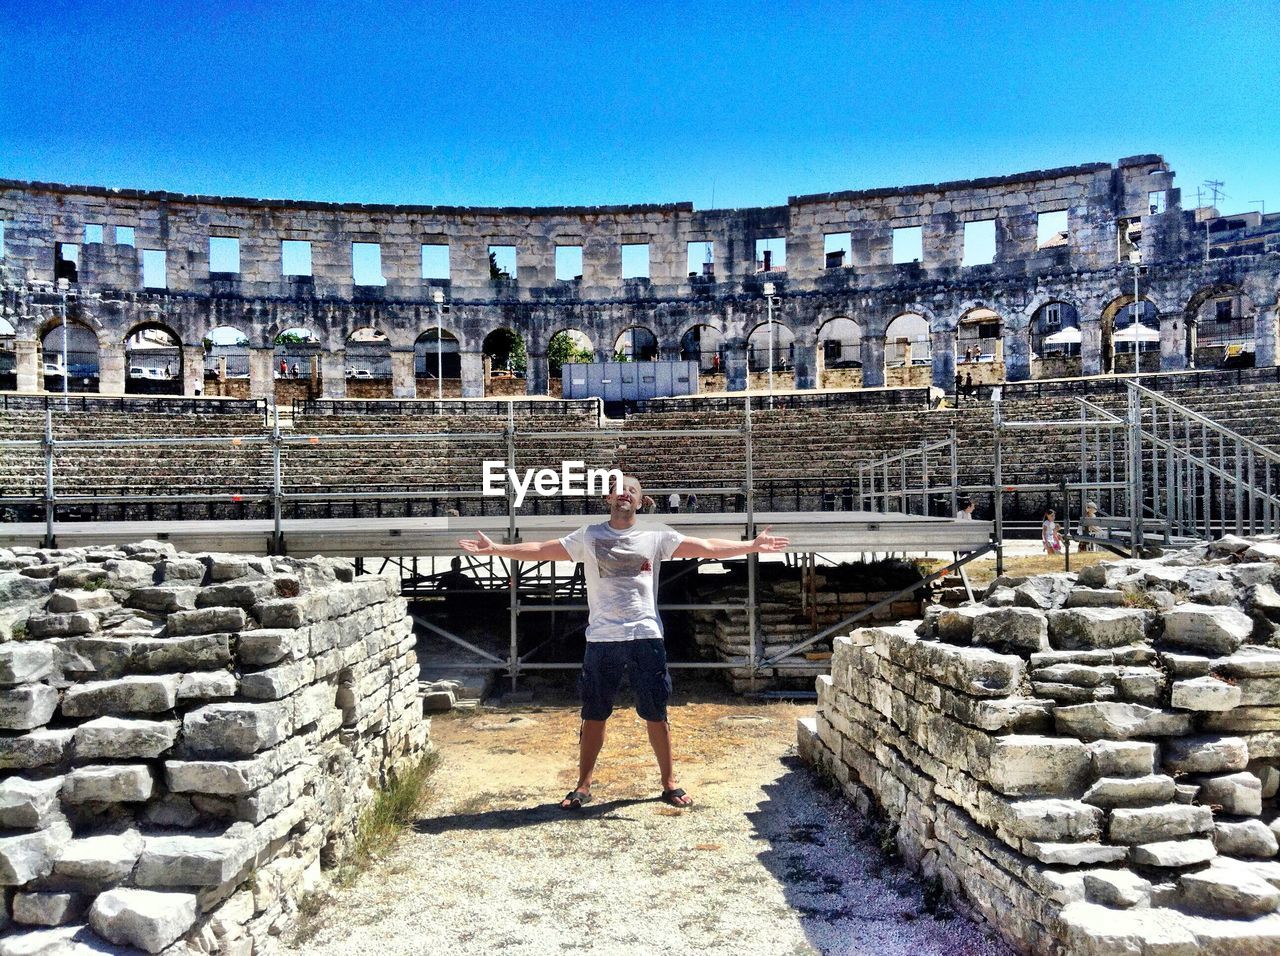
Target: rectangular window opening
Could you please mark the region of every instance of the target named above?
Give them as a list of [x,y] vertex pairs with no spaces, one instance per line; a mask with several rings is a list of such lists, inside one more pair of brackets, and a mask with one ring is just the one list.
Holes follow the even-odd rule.
[[311,242],[306,240],[282,240],[281,245],[282,276],[312,276],[312,263]]
[[450,276],[449,246],[445,243],[423,243],[421,249],[422,279],[448,280]]
[[1222,299],[1215,302],[1216,317],[1216,321],[1222,323],[1231,322],[1234,318],[1234,301],[1230,299]]
[[84,228],[84,244],[101,244],[104,240],[104,227],[100,224],[86,224]]
[[143,249],[141,253],[142,261],[142,283],[144,289],[167,289],[166,260],[166,252],[162,250]]
[[687,267],[689,278],[700,277],[714,277],[714,242],[709,240],[698,240],[687,243]]
[[621,246],[622,279],[649,278],[650,274],[649,247],[648,243],[626,243]]
[[65,279],[71,282],[78,282],[79,254],[80,248],[78,244],[68,243],[55,243],[55,263],[54,276],[55,280]]
[[852,266],[852,249],[850,233],[838,233],[836,234],[825,234],[824,242],[825,268],[830,269],[847,267]]
[[1153,215],[1162,214],[1166,212],[1166,190],[1148,192],[1148,203],[1149,213]]
[[1059,210],[1039,213],[1037,219],[1037,248],[1041,249],[1062,247],[1068,244],[1068,210]]
[[756,270],[761,272],[782,271],[786,269],[786,240],[782,237],[759,239],[755,240],[755,258]]
[[991,264],[995,259],[995,219],[964,222],[964,244],[962,265],[967,267]]
[[133,227],[125,226],[115,226],[115,244],[119,245],[132,247],[135,246],[135,231]]
[[579,245],[556,245],[555,260],[556,280],[561,281],[568,281],[581,280],[583,273],[583,248]]
[[209,272],[214,273],[240,273],[240,258],[239,239],[235,237],[229,237],[209,236]]
[[918,226],[894,228],[892,242],[893,264],[917,263],[922,262],[923,258],[922,227]]
[[517,251],[515,246],[505,245],[490,245],[488,248],[489,268],[490,279],[496,281],[514,281],[517,276]]
[[381,247],[379,243],[362,242],[352,242],[352,270],[353,284],[360,286],[383,286],[387,283],[382,273],[381,252]]

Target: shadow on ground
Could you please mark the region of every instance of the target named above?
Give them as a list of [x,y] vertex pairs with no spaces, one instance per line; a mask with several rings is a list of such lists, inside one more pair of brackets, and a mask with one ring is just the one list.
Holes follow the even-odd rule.
[[418,833],[434,835],[455,831],[509,830],[551,823],[571,823],[605,819],[618,820],[633,820],[619,811],[632,806],[661,802],[658,797],[641,799],[618,799],[589,804],[577,810],[564,809],[556,802],[521,808],[493,810],[471,813],[458,813],[420,819],[413,824],[413,829]]

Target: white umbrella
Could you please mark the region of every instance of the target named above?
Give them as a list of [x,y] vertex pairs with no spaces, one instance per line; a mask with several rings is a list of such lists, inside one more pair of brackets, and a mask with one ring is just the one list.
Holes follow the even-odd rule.
[[1151,329],[1139,323],[1134,323],[1115,333],[1112,341],[1137,343],[1146,342],[1159,342],[1160,334],[1157,330]]
[[1080,344],[1082,340],[1082,334],[1079,328],[1075,327],[1067,327],[1058,332],[1048,336],[1044,340],[1045,344],[1054,345],[1065,345]]

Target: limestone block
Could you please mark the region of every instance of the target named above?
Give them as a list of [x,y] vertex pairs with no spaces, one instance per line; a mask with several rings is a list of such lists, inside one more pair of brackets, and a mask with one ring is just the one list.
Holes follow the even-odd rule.
[[1198,652],[1205,652],[1212,655],[1223,656],[1233,654],[1251,634],[1253,629],[1253,622],[1246,614],[1233,608],[1211,607],[1187,604],[1168,610],[1163,616],[1164,626],[1163,639],[1168,644]]
[[1218,661],[1207,657],[1170,651],[1166,651],[1161,654],[1161,660],[1167,671],[1176,678],[1188,678],[1208,675]]
[[58,705],[58,691],[52,687],[44,684],[26,684],[16,687],[0,690],[0,730],[29,730],[47,725]]
[[179,611],[170,615],[167,620],[167,632],[171,636],[210,634],[222,632],[236,632],[244,629],[247,620],[245,612],[241,607],[207,607],[189,611]]
[[1202,778],[1200,796],[1201,802],[1212,806],[1221,806],[1224,813],[1239,816],[1258,816],[1262,811],[1261,780],[1253,774],[1246,771],[1233,774]]
[[1095,842],[1078,842],[1060,843],[1024,840],[1021,843],[1022,852],[1047,864],[1062,866],[1075,866],[1122,862],[1128,857],[1128,848],[1108,845]]
[[289,735],[292,729],[292,716],[290,707],[278,702],[267,704],[241,703],[219,703],[207,705],[186,714],[183,720],[183,738],[186,749],[192,756],[247,756],[272,746]]
[[1106,588],[1089,588],[1079,587],[1072,590],[1068,596],[1064,608],[1069,609],[1092,607],[1101,607],[1116,608],[1125,606],[1125,595],[1123,591]]
[[107,580],[112,588],[124,590],[133,590],[137,588],[151,585],[155,581],[156,569],[152,564],[142,561],[112,558],[104,562],[102,567],[109,573]]
[[59,764],[65,757],[75,733],[73,728],[58,729],[39,729],[14,737],[0,736],[0,770],[18,770]]
[[1054,648],[1065,650],[1114,648],[1144,642],[1151,613],[1137,608],[1083,607],[1051,611],[1048,616],[1049,641]]
[[308,650],[308,636],[305,629],[270,629],[265,628],[246,632],[239,636],[238,657],[243,664],[251,666],[265,666],[284,661],[293,661],[305,656]]
[[1280,542],[1274,541],[1259,541],[1251,544],[1244,552],[1242,557],[1245,562],[1280,562]]
[[0,607],[20,603],[47,599],[54,586],[53,580],[34,578],[23,574],[13,573],[0,573]]
[[174,942],[194,926],[198,913],[197,899],[193,894],[124,888],[118,888],[99,894],[90,910],[89,922],[96,933],[113,943],[135,946],[149,953],[157,953]]
[[231,634],[209,634],[183,637],[171,637],[159,639],[143,639],[133,641],[130,659],[130,671],[134,673],[146,673],[194,671],[225,668],[232,662]]
[[78,921],[82,918],[88,907],[88,898],[82,894],[65,892],[22,892],[15,894],[13,901],[13,917],[15,922],[26,925],[59,926]]
[[260,671],[243,674],[240,681],[240,692],[242,696],[262,700],[277,700],[287,696],[315,679],[316,665],[312,659],[303,659],[293,663],[280,665]]
[[1209,548],[1210,552],[1217,555],[1236,555],[1245,552],[1252,546],[1252,542],[1239,536],[1228,534],[1210,543]]
[[1235,860],[1214,859],[1208,868],[1195,872],[1185,873],[1178,880],[1180,907],[1191,912],[1235,918],[1251,918],[1274,911],[1280,903],[1280,890],[1253,873],[1249,865]]
[[66,775],[62,793],[63,800],[70,803],[95,802],[111,803],[144,801],[150,798],[154,785],[150,769],[145,765],[93,765],[74,769]]
[[1072,685],[1085,688],[1092,688],[1111,683],[1119,674],[1120,668],[1112,666],[1095,666],[1073,663],[1062,663],[1036,668],[1034,662],[1031,676],[1034,681]]
[[77,758],[121,760],[157,757],[172,747],[176,739],[179,725],[177,720],[156,721],[105,716],[81,724],[77,729],[74,748]]
[[1140,844],[1155,843],[1213,831],[1213,819],[1211,810],[1206,806],[1187,806],[1176,804],[1139,808],[1117,808],[1111,812],[1108,836],[1113,842],[1127,844]]
[[48,611],[59,614],[82,611],[109,610],[117,605],[111,591],[103,589],[95,590],[71,589],[57,591],[50,596],[47,606]]
[[131,592],[125,601],[127,607],[136,608],[160,614],[169,614],[174,612],[195,609],[199,588],[191,584],[177,585],[170,584],[143,588]]
[[1043,613],[1034,609],[1022,607],[985,609],[972,620],[972,639],[974,644],[1006,653],[1035,652],[1048,650],[1047,623]]
[[1163,749],[1163,766],[1169,773],[1212,773],[1222,771],[1244,770],[1250,758],[1247,742],[1241,737],[1197,736],[1171,739],[1166,742]]
[[994,739],[992,744],[986,776],[987,782],[998,792],[1012,796],[1061,796],[1070,794],[1082,788],[1091,772],[1091,760],[1085,745],[1074,738],[1059,738],[1031,735],[1010,735]]
[[226,671],[214,671],[181,675],[177,691],[177,702],[196,701],[205,701],[231,697],[237,693],[238,681],[234,673]]
[[72,839],[65,846],[53,867],[54,875],[88,884],[109,885],[125,881],[132,872],[142,849],[143,841],[137,830],[129,829],[120,833],[102,834]]
[[1155,765],[1156,745],[1150,742],[1132,741],[1116,741],[1098,740],[1087,745],[1093,764],[1094,773],[1100,777],[1143,777],[1153,773]]
[[1149,881],[1128,870],[1110,870],[1100,869],[1083,873],[1083,882],[1086,896],[1089,901],[1100,905],[1124,909],[1148,905],[1150,901],[1152,885]]
[[92,633],[98,629],[98,616],[90,612],[74,612],[65,614],[33,614],[27,621],[28,634],[30,638],[38,638],[61,637]]
[[1276,836],[1269,827],[1260,820],[1252,819],[1237,822],[1219,821],[1215,824],[1214,840],[1218,853],[1229,857],[1267,859],[1275,856],[1280,849]]
[[1051,842],[1096,840],[1100,836],[1103,812],[1098,808],[1074,801],[1058,799],[1038,799],[1006,801],[996,799],[990,802],[988,810],[995,821],[1012,835],[1030,840]]
[[1139,704],[1104,701],[1056,708],[1055,721],[1059,733],[1074,735],[1086,741],[1101,740],[1115,740],[1122,741],[1137,737],[1185,735],[1190,729],[1190,718],[1184,714],[1172,714]]
[[234,580],[246,577],[253,578],[267,577],[274,572],[270,558],[247,558],[239,555],[213,554],[207,557],[210,580],[216,582]]
[[55,861],[71,837],[71,829],[65,822],[56,821],[44,829],[0,838],[0,886],[20,886],[47,875],[51,872]]
[[146,837],[133,879],[139,886],[160,887],[195,886],[218,887],[237,876],[248,861],[253,848],[248,841],[224,837],[174,835]]
[[1236,685],[1240,693],[1240,706],[1269,706],[1280,702],[1280,677],[1267,677],[1265,678],[1239,678]]
[[31,930],[24,932],[13,932],[0,936],[0,956],[82,956],[89,956],[95,951],[80,943],[87,932],[83,926],[74,924],[66,926]]
[[47,643],[25,642],[0,643],[0,688],[38,681],[52,674],[57,657],[53,647]]
[[1172,685],[1171,696],[1171,704],[1172,708],[1194,711],[1226,711],[1240,705],[1242,697],[1241,688],[1211,676],[1204,676],[1176,682]]
[[875,650],[877,655],[913,672],[926,673],[936,682],[976,697],[1003,697],[1015,692],[1025,673],[1025,664],[1019,657],[998,654],[983,648],[956,647],[930,641],[922,641],[907,628],[898,626],[867,629],[875,632]]
[[1213,842],[1208,839],[1186,839],[1153,843],[1131,847],[1131,861],[1137,865],[1167,868],[1178,868],[1194,866],[1215,858],[1216,852]]
[[203,561],[189,558],[176,558],[162,562],[159,571],[160,580],[165,583],[176,582],[189,582],[197,586],[202,582],[206,574],[206,567]]
[[1149,954],[1163,956],[1203,956],[1203,951],[1195,933],[1175,919],[1170,919],[1170,911],[1153,907],[1113,908],[1089,902],[1070,902],[1059,915],[1065,939],[1061,950],[1073,956],[1133,956]]
[[200,590],[197,597],[197,606],[202,608],[211,607],[229,607],[246,609],[251,608],[256,602],[276,597],[276,589],[273,582],[265,580],[246,580],[242,579],[231,583],[213,585]]
[[178,681],[177,675],[151,676],[134,675],[113,680],[85,683],[68,687],[64,695],[62,710],[67,717],[86,717],[131,713],[152,713],[170,710],[175,706]]
[[1128,807],[1140,807],[1159,804],[1167,804],[1175,801],[1175,782],[1173,778],[1163,775],[1150,775],[1139,777],[1101,778],[1092,784],[1081,799],[1086,803],[1105,808]]
[[33,829],[45,827],[62,817],[58,797],[64,779],[60,776],[39,780],[31,780],[16,776],[10,776],[0,781],[0,829]]
[[1244,645],[1230,656],[1212,661],[1213,673],[1218,676],[1234,678],[1259,678],[1280,677],[1280,648],[1268,646]]

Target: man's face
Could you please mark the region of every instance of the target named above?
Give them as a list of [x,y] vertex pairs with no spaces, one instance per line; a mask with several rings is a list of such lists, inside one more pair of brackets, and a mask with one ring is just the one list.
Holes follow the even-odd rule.
[[643,495],[640,483],[636,478],[628,476],[624,479],[622,495],[611,493],[605,497],[609,503],[611,512],[615,514],[628,515],[638,513]]

